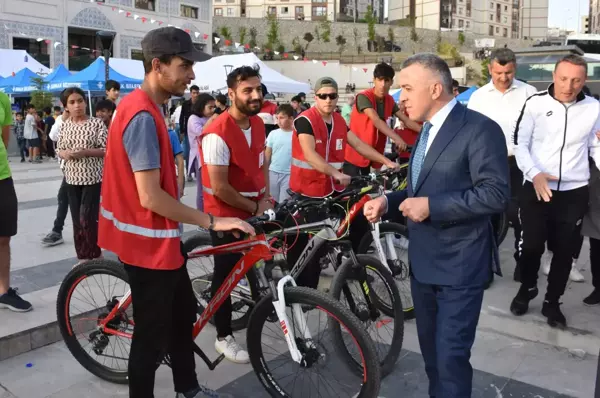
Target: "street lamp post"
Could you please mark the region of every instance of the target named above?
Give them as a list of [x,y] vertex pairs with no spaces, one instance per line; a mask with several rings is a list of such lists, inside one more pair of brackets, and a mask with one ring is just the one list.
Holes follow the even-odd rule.
[[113,43],[114,43],[115,33],[108,31],[97,31],[96,35],[100,43],[100,48],[102,52],[105,62],[105,82],[109,80],[109,61]]

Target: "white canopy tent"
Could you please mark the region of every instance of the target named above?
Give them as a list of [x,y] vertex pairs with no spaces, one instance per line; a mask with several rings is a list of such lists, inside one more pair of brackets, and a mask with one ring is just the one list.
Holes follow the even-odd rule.
[[16,73],[25,68],[27,68],[38,74],[49,74],[51,70],[36,60],[24,50],[0,49],[0,76],[4,77],[8,77],[15,73]]
[[[127,77],[140,80],[144,80],[144,70],[142,61],[138,60],[118,58],[109,58],[109,65],[112,69],[118,73]],[[100,58],[104,60],[104,57],[100,57]]]
[[262,80],[269,92],[288,93],[310,92],[310,87],[308,83],[299,82],[285,76],[270,68],[264,63],[253,53],[244,53],[246,54],[224,55],[215,57],[207,61],[194,64],[194,70],[196,79],[191,82],[199,87],[201,91],[221,91],[227,87],[226,80],[226,65],[231,65],[234,69],[241,66],[250,66],[259,65]]

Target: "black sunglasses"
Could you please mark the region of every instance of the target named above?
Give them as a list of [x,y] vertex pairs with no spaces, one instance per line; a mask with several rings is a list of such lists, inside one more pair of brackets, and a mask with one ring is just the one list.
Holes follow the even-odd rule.
[[328,98],[332,100],[334,100],[338,98],[338,94],[336,93],[330,93],[328,94],[316,94],[317,97],[322,100],[326,100]]

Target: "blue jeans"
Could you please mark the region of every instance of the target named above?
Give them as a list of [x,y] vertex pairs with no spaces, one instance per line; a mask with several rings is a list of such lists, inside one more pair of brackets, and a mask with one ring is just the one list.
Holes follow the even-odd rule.
[[[190,144],[189,139],[187,134],[183,134],[183,141],[182,143],[185,166],[186,171],[189,170],[189,164]],[[186,172],[186,176],[187,175],[191,174]]]

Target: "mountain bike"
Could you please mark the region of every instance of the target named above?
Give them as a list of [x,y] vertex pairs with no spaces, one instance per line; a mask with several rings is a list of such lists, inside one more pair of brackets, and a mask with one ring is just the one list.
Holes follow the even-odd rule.
[[[247,220],[258,230],[256,236],[232,243],[191,253],[195,257],[232,253],[243,253],[242,257],[194,324],[193,334],[194,340],[204,328],[209,320],[238,283],[250,270],[254,270],[262,283],[269,287],[269,293],[256,303],[249,318],[247,334],[247,347],[252,367],[262,385],[272,397],[305,397],[304,383],[286,380],[291,371],[305,372],[312,389],[325,385],[326,391],[317,396],[375,398],[380,388],[381,373],[375,348],[363,325],[348,309],[325,294],[312,289],[298,287],[291,276],[285,276],[276,283],[265,275],[265,263],[272,261],[277,252],[269,243],[262,227],[274,219],[274,212]],[[128,349],[135,327],[132,311],[132,300],[127,275],[121,263],[103,259],[91,261],[73,269],[65,278],[59,290],[57,301],[57,316],[61,334],[68,348],[78,362],[91,373],[105,380],[123,384],[127,383]],[[224,358],[223,354],[213,361],[194,343],[194,351],[212,371]],[[350,366],[347,360],[349,349],[345,344],[355,344],[355,361],[360,361],[360,376],[355,376],[357,366]],[[350,376],[339,377],[339,370],[351,369]],[[171,363],[167,354],[157,366]],[[91,295],[98,292],[102,293],[97,303]],[[283,366],[278,363],[289,358],[290,364]],[[323,334],[315,330],[321,326],[325,327]],[[262,329],[274,327],[268,335]],[[325,369],[330,364],[337,373]],[[315,316],[318,312],[324,314],[324,319]],[[339,389],[334,390],[334,383]]]
[[[338,227],[333,220],[343,218],[331,213],[332,209],[343,208],[340,203],[346,203],[361,190],[353,190],[334,197],[314,199],[310,198],[292,199],[276,206],[277,219],[282,220],[287,215],[299,215],[308,212],[322,212],[322,221],[294,225],[293,227],[282,227],[268,234],[268,239],[285,253],[286,242],[293,242],[299,234],[312,234],[311,238],[291,269],[284,255],[275,256],[274,262],[266,264],[265,275],[269,278],[274,278],[273,271],[276,267],[295,279],[315,260],[331,264],[336,272],[329,290],[336,300],[341,300],[364,324],[375,344],[382,369],[382,376],[389,374],[393,369],[401,351],[404,331],[403,323],[402,302],[397,288],[391,275],[384,265],[375,257],[363,255],[355,255],[349,242],[342,239],[347,232],[348,225],[344,219]],[[232,327],[241,329],[245,327],[246,317],[260,297],[269,291],[268,285],[248,273],[247,282],[235,286],[231,295],[234,313]],[[205,304],[212,299],[211,290],[212,271],[210,265],[203,268],[207,274],[192,279],[192,285],[199,302],[199,311],[203,311]],[[210,238],[204,235],[197,235],[183,245],[189,256],[194,256],[198,247],[211,246]],[[354,363],[357,372],[362,372],[360,361],[349,350],[346,356],[348,361]]]

